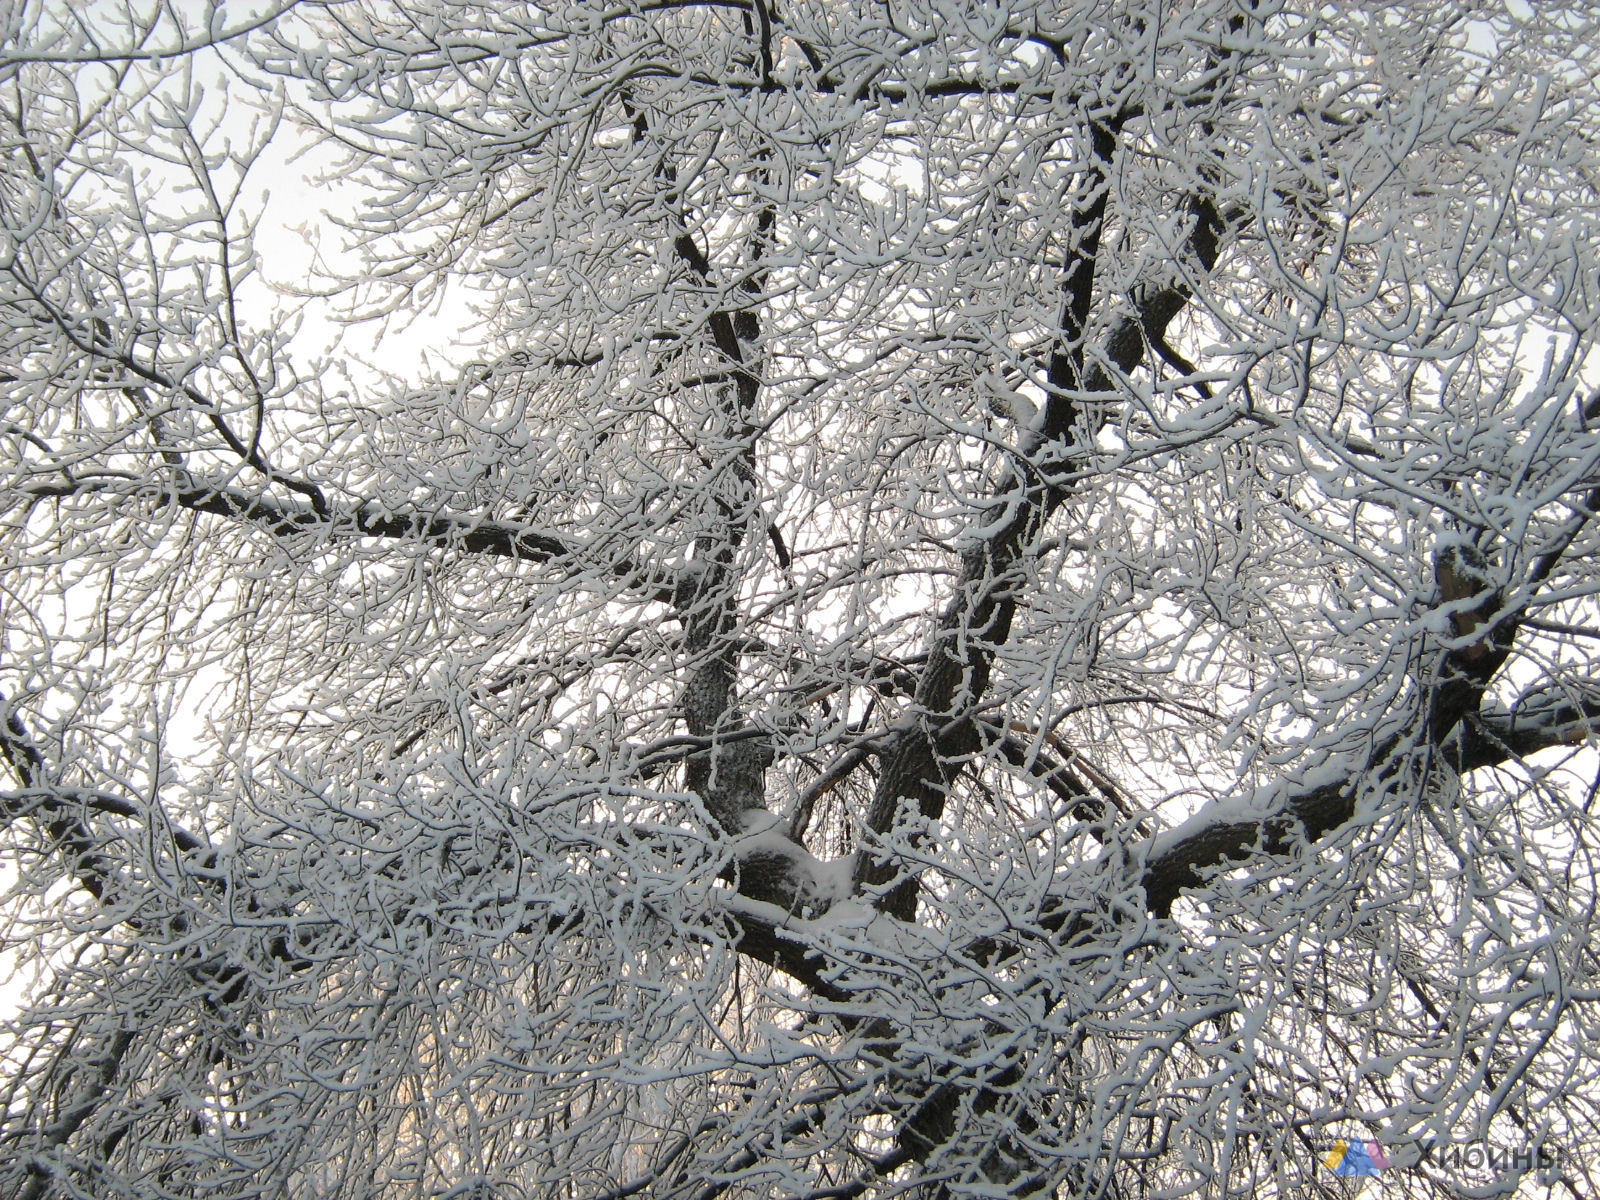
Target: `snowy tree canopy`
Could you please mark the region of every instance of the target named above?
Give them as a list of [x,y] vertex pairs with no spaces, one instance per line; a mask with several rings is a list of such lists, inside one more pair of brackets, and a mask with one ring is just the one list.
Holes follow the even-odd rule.
[[[0,14],[0,951],[25,993],[0,1033],[0,1194],[30,1199],[797,1198],[1349,1194],[1322,1158],[1335,1138],[1366,1140],[1408,1196],[1593,1195],[1600,1075],[1596,774],[1600,629],[1600,3],[1213,0],[273,0],[24,1]],[[330,217],[309,210],[297,259],[261,214],[297,152],[323,172]],[[1468,1162],[1439,1149],[1487,1143],[1522,1157]]]

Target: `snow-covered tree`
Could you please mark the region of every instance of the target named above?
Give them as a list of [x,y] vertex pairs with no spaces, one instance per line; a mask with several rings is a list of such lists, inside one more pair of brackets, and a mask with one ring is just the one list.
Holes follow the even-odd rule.
[[[30,0],[5,7],[0,46],[0,771],[6,961],[24,984],[0,1050],[0,1193],[29,1200],[147,1198],[1138,1196],[1335,1194],[1334,1139],[1371,1141],[1409,1194],[1592,1193],[1600,1084],[1595,755],[1600,524],[1600,4],[1437,0],[1338,5],[1281,0],[327,0],[255,5]],[[298,148],[329,165],[319,269],[293,280],[258,227],[263,172]],[[351,324],[346,353],[314,335],[330,313]]]

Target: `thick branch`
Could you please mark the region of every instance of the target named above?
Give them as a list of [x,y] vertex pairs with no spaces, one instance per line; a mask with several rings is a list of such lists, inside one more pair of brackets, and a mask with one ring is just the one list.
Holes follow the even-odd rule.
[[[1008,640],[1016,607],[1017,570],[1030,543],[1068,495],[1060,462],[1046,466],[1044,455],[1022,461],[993,497],[993,506],[1011,508],[1011,515],[964,556],[961,583],[941,617],[915,696],[916,720],[889,751],[866,823],[870,833],[884,835],[913,801],[922,819],[935,822],[942,814],[949,786],[980,744],[980,732],[969,715],[987,691],[995,652]],[[1079,214],[1074,228],[1075,254],[1064,274],[1060,345],[1050,364],[1050,388],[1041,433],[1045,446],[1067,446],[1080,431],[1083,414],[1077,397],[1111,388],[1106,362],[1125,374],[1137,367],[1193,295],[1187,282],[1141,289],[1132,296],[1134,312],[1116,322],[1102,348],[1102,361],[1090,361],[1085,335],[1094,293],[1094,274],[1119,120],[1094,128],[1092,139],[1097,164],[1096,193]],[[1209,198],[1191,199],[1190,250],[1199,269],[1210,271],[1220,250],[1221,219]],[[906,876],[885,897],[886,910],[907,921],[915,915],[917,883]],[[896,863],[862,855],[857,878],[869,885],[890,882],[900,870]]]
[[731,900],[726,909],[739,928],[738,948],[741,953],[784,972],[798,981],[814,995],[841,1004],[851,999],[853,992],[829,980],[826,973],[827,960],[803,937],[790,928],[789,913],[776,905],[741,895]]
[[[761,385],[759,350],[760,322],[756,307],[765,282],[761,261],[772,237],[775,216],[769,204],[759,211],[747,247],[750,269],[741,286],[750,308],[712,310],[706,322],[717,354],[728,369],[732,386],[719,389],[712,430],[735,448],[729,473],[706,481],[705,491],[717,514],[714,531],[698,539],[695,558],[676,583],[672,605],[684,630],[690,670],[680,698],[681,713],[691,736],[710,740],[709,751],[686,762],[685,781],[720,826],[737,836],[765,814],[765,772],[775,756],[769,739],[724,740],[745,723],[738,702],[737,679],[747,640],[740,633],[738,552],[757,516],[754,413]],[[712,265],[680,213],[674,210],[677,232],[672,244],[676,255],[702,286],[713,286]],[[781,863],[761,869],[751,862],[750,891],[766,899],[783,894]],[[669,202],[677,209],[676,173],[669,164],[659,172],[674,189]],[[649,130],[641,114],[634,126],[641,135]]]
[[[338,507],[321,514],[311,506],[229,487],[165,487],[151,483],[106,479],[76,479],[63,482],[30,484],[11,492],[28,502],[93,496],[134,506],[167,505],[240,521],[277,537],[310,534],[344,540],[363,538],[402,541],[463,552],[542,563],[578,560],[579,548],[559,536],[531,525],[444,513],[392,512],[370,503]],[[672,591],[662,582],[628,561],[611,564],[609,573],[629,584],[645,583],[653,600],[670,601]]]
[[[1358,779],[1370,767],[1364,763],[1360,770],[1349,770],[1284,795],[1264,815],[1228,819],[1228,811],[1240,807],[1230,800],[1200,814],[1192,822],[1152,841],[1139,878],[1151,914],[1165,917],[1181,891],[1202,886],[1212,873],[1260,854],[1282,854],[1305,842],[1314,842],[1354,817]],[[1600,725],[1600,681],[1572,688],[1545,687],[1527,693],[1509,710],[1488,710],[1460,720],[1447,732],[1439,749],[1444,762],[1460,773],[1500,764],[1550,747],[1580,743]],[[1379,762],[1388,756],[1386,751],[1373,757]]]
[[1578,745],[1600,730],[1600,680],[1587,680],[1575,685],[1538,688],[1526,693],[1508,710],[1493,709],[1478,713],[1462,723],[1445,749],[1452,766],[1461,773],[1501,764],[1557,746]]

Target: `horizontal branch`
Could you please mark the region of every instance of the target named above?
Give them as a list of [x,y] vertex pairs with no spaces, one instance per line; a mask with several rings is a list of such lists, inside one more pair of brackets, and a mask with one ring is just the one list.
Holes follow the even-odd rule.
[[[170,487],[147,481],[78,479],[55,483],[34,483],[12,491],[27,502],[92,496],[130,503],[164,504],[239,521],[278,537],[312,534],[337,538],[368,538],[412,542],[456,551],[542,563],[578,560],[579,548],[559,536],[527,524],[444,513],[394,512],[370,503],[331,508],[323,514],[311,506],[229,487]],[[630,581],[641,573],[631,562],[611,564],[610,573]],[[655,600],[670,601],[671,587],[658,583],[650,594]]]
[[[1354,817],[1359,771],[1345,771],[1312,782],[1273,801],[1262,815],[1247,815],[1253,804],[1232,797],[1204,810],[1188,823],[1153,840],[1140,877],[1150,913],[1165,917],[1181,891],[1202,886],[1210,874],[1259,854],[1285,853],[1300,841],[1316,841]],[[1441,758],[1460,773],[1497,765],[1552,747],[1580,743],[1600,726],[1600,680],[1573,688],[1540,688],[1526,694],[1509,710],[1487,710],[1465,719],[1441,747]]]
[[737,946],[740,953],[785,972],[816,996],[837,1003],[849,1001],[854,993],[827,978],[827,961],[804,933],[799,931],[786,910],[773,903],[756,900],[742,894],[733,894],[724,908],[739,930]]
[[1490,709],[1464,721],[1457,731],[1455,743],[1446,747],[1452,765],[1462,773],[1520,759],[1545,749],[1579,744],[1600,730],[1600,680],[1586,680],[1571,686],[1548,686],[1527,691],[1509,710]]
[[[1147,842],[1143,867],[1137,881],[1144,893],[1148,911],[1155,917],[1167,917],[1181,892],[1200,887],[1217,871],[1259,855],[1282,854],[1305,842],[1313,842],[1349,821],[1355,813],[1357,771],[1335,771],[1301,790],[1273,797],[1231,797],[1209,805],[1184,824]],[[1258,816],[1251,810],[1265,808]]]

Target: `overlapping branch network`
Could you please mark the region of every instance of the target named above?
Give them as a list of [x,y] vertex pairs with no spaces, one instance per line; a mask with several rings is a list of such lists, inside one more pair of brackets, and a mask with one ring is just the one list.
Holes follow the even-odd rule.
[[[1429,5],[1427,32],[1354,13],[1241,3],[898,7],[737,2],[645,5],[317,4],[175,40],[133,13],[120,51],[68,32],[0,53],[22,99],[6,115],[0,271],[4,549],[0,819],[19,868],[18,911],[78,905],[34,959],[64,962],[59,1013],[28,1018],[3,1132],[30,1198],[88,1179],[228,1194],[265,1157],[317,1195],[569,1187],[590,1196],[1097,1194],[1292,1189],[1314,1130],[1364,1121],[1406,1167],[1423,1131],[1534,1127],[1542,1110],[1583,1131],[1593,977],[1587,811],[1569,779],[1531,757],[1590,738],[1600,703],[1589,654],[1600,464],[1587,262],[1599,243],[1585,115],[1593,86],[1561,68],[1562,23]],[[286,113],[340,152],[368,202],[343,219],[361,268],[297,288],[379,318],[472,288],[485,341],[421,384],[299,366],[277,329],[254,331],[246,178]],[[228,46],[234,88],[277,75],[286,89],[250,150],[204,133],[205,89],[147,64],[142,47]],[[136,152],[176,181],[168,198],[114,164]],[[336,1152],[290,1143],[313,1126]],[[106,62],[108,85],[64,67]]]

